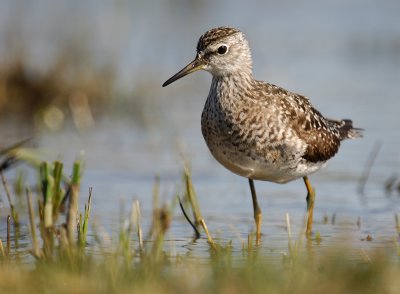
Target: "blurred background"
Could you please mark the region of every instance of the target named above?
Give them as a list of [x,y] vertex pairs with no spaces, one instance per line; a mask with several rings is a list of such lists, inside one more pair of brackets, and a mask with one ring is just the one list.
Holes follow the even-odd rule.
[[[223,25],[235,27],[245,32],[252,48],[255,77],[308,96],[312,102],[325,116],[333,118],[351,118],[356,126],[366,129],[364,139],[344,143],[340,152],[323,171],[311,178],[317,190],[316,211],[316,226],[323,225],[324,217],[339,214],[352,222],[361,216],[366,228],[361,234],[381,231],[400,208],[397,190],[400,161],[400,88],[400,2],[395,0],[341,0],[325,2],[315,0],[253,1],[168,0],[61,1],[22,1],[0,0],[0,146],[4,147],[27,137],[34,136],[34,146],[46,151],[47,160],[61,158],[70,163],[78,156],[84,156],[86,164],[84,189],[93,185],[95,214],[111,216],[119,212],[121,199],[140,198],[145,212],[151,210],[151,190],[155,175],[161,177],[161,195],[167,200],[174,196],[179,182],[184,161],[189,161],[203,212],[213,230],[223,230],[227,239],[233,234],[228,227],[232,223],[243,235],[252,229],[251,202],[246,181],[228,172],[211,157],[200,132],[200,115],[210,86],[211,76],[204,72],[192,74],[164,89],[161,84],[194,58],[198,37],[210,28]],[[284,186],[258,182],[257,187],[266,225],[271,235],[280,236],[285,243],[287,234],[278,228],[284,223],[284,214],[289,211],[299,226],[305,210],[305,189],[301,180]],[[357,193],[357,185],[367,161],[377,143],[380,147],[363,195]],[[171,231],[184,239],[190,235],[190,229],[183,220]],[[323,230],[326,236],[335,234],[335,227]],[[384,188],[390,178],[394,182],[389,191]]]

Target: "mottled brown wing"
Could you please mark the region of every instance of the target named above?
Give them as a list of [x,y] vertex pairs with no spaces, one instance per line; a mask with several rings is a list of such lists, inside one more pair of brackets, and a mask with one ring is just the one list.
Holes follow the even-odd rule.
[[339,131],[332,122],[324,118],[319,111],[314,108],[306,97],[293,93],[288,93],[288,96],[283,99],[287,109],[290,109],[290,120],[291,126],[297,134],[307,145],[306,151],[302,157],[311,162],[318,162],[325,161],[334,156],[337,152],[339,148],[341,140]]

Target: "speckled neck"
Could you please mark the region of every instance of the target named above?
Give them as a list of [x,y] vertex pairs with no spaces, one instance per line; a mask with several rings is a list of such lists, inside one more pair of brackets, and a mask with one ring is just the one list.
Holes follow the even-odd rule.
[[239,103],[245,99],[248,99],[249,97],[248,93],[253,89],[255,81],[253,77],[252,72],[240,72],[238,73],[225,75],[223,76],[213,76],[211,87],[209,95],[209,98],[218,100],[218,102],[226,106],[232,104]]

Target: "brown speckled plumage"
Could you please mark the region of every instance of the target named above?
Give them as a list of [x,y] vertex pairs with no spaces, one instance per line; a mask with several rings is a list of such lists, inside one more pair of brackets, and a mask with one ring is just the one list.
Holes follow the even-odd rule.
[[[324,118],[310,103],[307,97],[286,90],[274,85],[255,80],[252,74],[252,66],[250,49],[243,33],[235,29],[222,27],[210,30],[200,37],[197,47],[198,56],[208,58],[208,70],[213,73],[212,85],[202,115],[202,133],[214,157],[226,167],[237,174],[250,178],[278,182],[286,182],[317,171],[327,160],[336,154],[343,139],[357,137],[360,133],[352,127],[351,120],[334,121]],[[221,56],[212,49],[220,44],[228,45],[228,53],[244,56],[244,58],[229,58],[228,54]],[[213,68],[219,66],[223,67],[228,61],[217,60],[227,58],[232,69],[228,72]],[[214,61],[211,57],[214,52]]]
[[[311,104],[307,97],[291,92],[279,87],[253,78],[251,51],[249,45],[243,33],[236,29],[225,27],[210,29],[200,37],[197,46],[197,54],[195,60],[180,72],[163,84],[165,86],[191,72],[200,69],[210,72],[213,77],[211,87],[202,113],[201,122],[203,136],[212,154],[220,163],[233,172],[250,179],[262,180],[283,183],[303,177],[310,195],[311,188],[306,177],[323,167],[326,161],[337,153],[343,139],[361,137],[361,130],[353,128],[351,120],[331,120],[324,117]],[[255,214],[259,204],[254,203]]]
[[209,45],[213,43],[229,36],[236,33],[239,33],[239,30],[233,28],[225,27],[219,27],[221,28],[216,28],[209,31],[208,31],[199,38],[197,46],[197,52],[200,52],[205,50]]

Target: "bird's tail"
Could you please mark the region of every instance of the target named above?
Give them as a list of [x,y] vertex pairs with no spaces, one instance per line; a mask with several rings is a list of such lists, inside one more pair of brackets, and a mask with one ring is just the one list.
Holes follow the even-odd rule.
[[335,127],[339,130],[340,136],[342,140],[347,139],[353,139],[362,137],[363,135],[362,133],[364,130],[360,128],[354,128],[353,125],[352,121],[349,119],[343,119],[339,121],[330,120],[332,121],[329,121],[336,126]]

